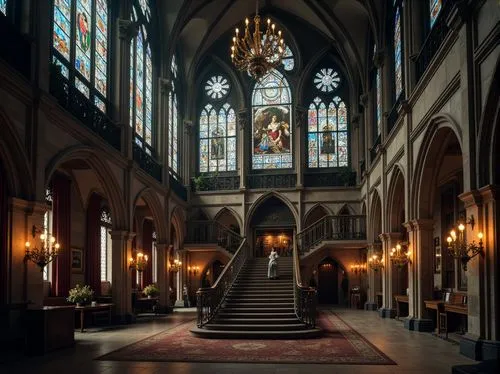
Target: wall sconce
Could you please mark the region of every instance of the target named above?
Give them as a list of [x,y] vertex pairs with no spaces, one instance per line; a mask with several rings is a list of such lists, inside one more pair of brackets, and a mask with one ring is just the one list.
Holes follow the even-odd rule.
[[[400,269],[406,265],[411,262],[410,259],[411,251],[407,250],[408,243],[406,242],[401,242],[396,245],[396,247],[393,247],[390,254],[390,259],[392,263],[399,267]],[[402,249],[406,247],[406,250]]]
[[353,272],[355,274],[362,274],[366,273],[367,269],[366,268],[366,264],[364,263],[360,263],[356,262],[358,263],[353,264],[350,266],[351,272]]
[[177,259],[176,259],[171,263],[170,264],[170,270],[175,273],[176,273],[180,270],[182,266],[182,262]]
[[[482,232],[478,232],[477,236],[478,238],[478,244],[474,240],[470,243],[467,243],[465,237],[465,226],[463,222],[459,222],[458,227],[458,233],[454,230],[450,230],[450,235],[447,239],[449,253],[456,259],[460,260],[462,264],[464,271],[468,270],[467,269],[467,263],[474,257],[482,251],[483,247],[483,236]],[[472,214],[469,219],[465,221],[465,224],[470,224],[473,231],[474,225],[474,218]]]
[[147,265],[148,261],[148,256],[140,252],[138,252],[136,256],[136,259],[132,258],[129,259],[129,269],[131,270],[135,270],[139,272],[143,272],[145,269]]
[[188,272],[191,276],[192,275],[196,276],[198,274],[199,270],[199,266],[188,266]]
[[36,234],[40,233],[39,240],[40,238],[40,243],[38,247],[35,245],[33,248],[30,241],[26,241],[25,246],[26,250],[25,255],[25,261],[29,260],[33,262],[39,266],[42,272],[46,265],[53,261],[57,257],[59,253],[60,245],[56,242],[56,238],[47,232],[43,229],[38,229],[34,224],[32,227],[32,233],[33,241],[35,240]]
[[373,254],[368,260],[368,263],[369,267],[375,271],[377,271],[385,266],[383,264],[384,259],[383,257],[379,257],[377,254]]

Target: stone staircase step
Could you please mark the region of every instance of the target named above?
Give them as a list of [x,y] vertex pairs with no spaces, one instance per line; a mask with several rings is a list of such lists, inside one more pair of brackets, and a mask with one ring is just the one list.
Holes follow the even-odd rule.
[[296,319],[296,315],[293,311],[289,312],[274,312],[270,313],[256,312],[251,313],[239,312],[225,312],[222,308],[217,316],[227,318],[250,319],[260,319],[277,318],[281,318],[285,320],[287,319],[294,318]]
[[223,324],[209,323],[205,325],[205,328],[214,330],[221,329],[232,331],[240,331],[244,330],[248,331],[257,330],[265,330],[267,329],[275,331],[293,331],[305,329],[307,326],[301,323],[289,324]]
[[250,325],[259,324],[268,324],[272,325],[277,324],[296,324],[300,321],[296,318],[284,318],[280,317],[272,318],[232,318],[218,317],[213,322],[217,324],[236,324],[234,325],[243,324],[252,324]]
[[227,306],[220,309],[219,313],[225,312],[226,313],[243,313],[247,314],[254,313],[274,313],[272,312],[281,313],[294,313],[294,307],[270,307],[264,308],[258,307],[258,308],[247,306],[249,307],[241,307]]
[[321,335],[322,331],[317,328],[292,331],[271,331],[267,330],[243,331],[219,330],[208,330],[196,327],[190,330],[196,336],[205,338],[222,339],[299,339],[308,339],[315,338]]

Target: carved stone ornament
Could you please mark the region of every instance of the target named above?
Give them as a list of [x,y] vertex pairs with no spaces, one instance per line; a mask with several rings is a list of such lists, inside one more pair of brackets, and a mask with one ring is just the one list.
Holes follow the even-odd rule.
[[367,94],[362,94],[359,99],[360,101],[360,105],[364,108],[366,108],[368,104],[369,99],[369,95]]
[[171,80],[161,77],[159,79],[159,83],[162,96],[163,95],[167,95],[170,91],[172,87],[172,83]]
[[191,135],[192,134],[193,122],[189,120],[184,120],[183,125],[184,123],[184,131],[187,135]]
[[130,20],[120,19],[118,19],[118,34],[119,38],[127,42],[130,42],[132,38],[133,38],[137,35],[138,31],[138,29],[137,24]]

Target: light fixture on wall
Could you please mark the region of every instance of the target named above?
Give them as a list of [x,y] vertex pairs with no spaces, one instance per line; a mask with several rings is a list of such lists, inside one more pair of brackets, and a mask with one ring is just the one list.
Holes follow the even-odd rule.
[[173,262],[170,263],[170,270],[175,273],[176,273],[180,270],[182,266],[182,262],[177,259],[174,259]]
[[258,0],[256,2],[256,13],[254,19],[254,31],[250,31],[250,22],[248,18],[245,19],[245,31],[243,36],[240,36],[240,30],[236,27],[235,34],[232,40],[233,44],[231,47],[231,58],[233,63],[238,70],[247,71],[254,79],[258,80],[271,70],[279,65],[285,53],[286,48],[280,31],[275,32],[276,27],[268,17],[267,22],[267,29],[264,34],[260,29],[260,17],[258,13]]
[[139,272],[143,272],[145,269],[147,265],[148,261],[148,256],[143,254],[142,252],[137,252],[135,260],[134,258],[130,258],[129,261],[129,269],[131,270],[135,270]]
[[355,262],[357,263],[351,264],[350,268],[351,272],[352,272],[357,275],[358,274],[362,274],[366,273],[367,269],[366,267],[366,263],[365,263]]
[[[25,254],[25,261],[29,260],[33,262],[39,266],[42,272],[46,265],[55,260],[59,253],[60,245],[56,242],[56,238],[49,233],[47,233],[44,229],[40,229],[33,225],[31,232],[33,239],[33,243],[29,241],[26,241],[25,246],[26,251]],[[36,244],[35,239],[37,234],[39,234],[39,245]]]
[[483,232],[478,232],[477,236],[478,240],[477,244],[473,239],[471,243],[467,243],[465,236],[465,225],[470,223],[472,231],[475,225],[473,214],[469,219],[464,222],[458,222],[458,232],[455,230],[451,230],[447,240],[449,253],[456,259],[460,260],[464,270],[467,270],[467,263],[474,257],[482,251],[483,247]]
[[382,268],[383,268],[384,265],[383,264],[384,259],[382,255],[382,257],[377,254],[373,254],[368,260],[368,263],[369,267],[375,271],[377,271]]
[[402,268],[409,263],[410,263],[410,259],[411,251],[408,250],[408,243],[406,242],[401,242],[396,245],[397,246],[392,248],[390,255],[390,259],[398,268]]
[[192,275],[196,276],[198,274],[199,270],[199,266],[188,266],[188,272],[191,276]]

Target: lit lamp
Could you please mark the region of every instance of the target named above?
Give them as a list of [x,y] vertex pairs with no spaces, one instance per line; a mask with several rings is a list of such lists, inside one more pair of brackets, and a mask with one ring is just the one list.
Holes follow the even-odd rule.
[[129,269],[138,271],[138,282],[139,290],[143,288],[143,274],[142,274],[146,267],[148,262],[148,256],[140,252],[139,251],[136,255],[136,259],[132,258],[129,259]]
[[279,65],[285,53],[285,45],[280,31],[275,31],[276,25],[272,24],[270,19],[267,19],[267,29],[264,34],[260,29],[260,17],[258,13],[258,0],[256,2],[256,14],[254,18],[254,30],[252,33],[249,26],[250,22],[247,17],[245,20],[245,31],[244,36],[240,36],[238,27],[235,30],[235,35],[232,39],[233,44],[231,47],[231,59],[236,68],[241,71],[247,71],[254,79],[258,80],[271,70]]
[[[478,232],[477,236],[478,240],[477,245],[474,239],[471,243],[467,243],[465,237],[465,226],[463,223],[459,223],[458,228],[458,234],[455,230],[451,230],[449,235],[447,239],[449,253],[456,259],[460,260],[462,264],[464,271],[468,270],[467,269],[467,264],[469,261],[471,259],[481,252],[483,248],[483,236],[482,232]],[[464,223],[470,224],[473,230],[474,224],[474,217],[472,216]]]
[[25,255],[25,260],[29,260],[33,262],[39,266],[42,272],[46,265],[53,261],[57,257],[60,246],[56,241],[55,237],[48,233],[44,232],[44,230],[39,229],[38,230],[34,224],[32,227],[32,233],[33,241],[35,240],[36,234],[40,233],[39,239],[41,244],[37,247],[35,242],[33,247],[31,241],[26,241],[25,246],[26,250]]
[[196,276],[199,271],[199,266],[188,266],[188,273],[192,275]]
[[369,267],[375,271],[377,271],[382,268],[383,268],[383,257],[380,258],[377,254],[373,254],[368,260],[368,263]]
[[354,274],[361,274],[366,273],[366,264],[356,262],[358,263],[353,264],[350,266],[351,270]]
[[406,250],[403,250],[403,247],[407,247],[407,243],[399,243],[394,247],[393,247],[390,254],[390,258],[393,264],[394,264],[400,268],[404,267],[406,265],[410,262],[410,259],[411,251]]
[[175,259],[170,265],[170,270],[175,273],[176,273],[180,270],[182,266],[182,262],[177,259]]

